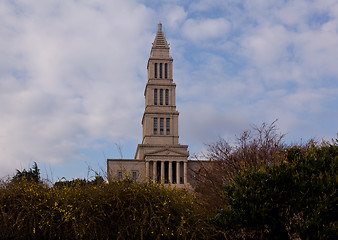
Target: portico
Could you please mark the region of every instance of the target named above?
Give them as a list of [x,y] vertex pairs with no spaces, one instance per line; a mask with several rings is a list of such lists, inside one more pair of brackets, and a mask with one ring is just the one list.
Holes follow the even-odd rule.
[[187,171],[184,169],[187,169],[187,162],[168,160],[169,161],[157,160],[159,161],[153,160],[155,161],[147,161],[145,162],[146,166],[146,175],[149,179],[155,183],[174,184],[185,184],[187,181]]

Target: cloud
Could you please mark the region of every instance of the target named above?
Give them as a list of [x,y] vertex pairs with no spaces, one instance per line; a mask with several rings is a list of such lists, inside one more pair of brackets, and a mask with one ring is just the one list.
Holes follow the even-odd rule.
[[182,28],[182,35],[194,41],[212,39],[226,36],[230,28],[230,24],[229,23],[226,19],[222,18],[212,19],[193,19],[189,18],[184,24]]
[[40,1],[27,5],[21,1],[14,3],[1,2],[2,16],[0,20],[0,28],[4,34],[0,46],[0,51],[4,53],[0,58],[0,107],[1,111],[0,124],[0,150],[2,158],[0,165],[0,175],[12,174],[15,168],[27,167],[28,163],[35,161],[56,164],[75,158],[86,159],[80,150],[93,146],[97,140],[131,139],[141,137],[140,118],[143,100],[142,91],[146,77],[145,66],[139,63],[146,62],[145,46],[151,44],[151,34],[147,33],[150,19],[151,10],[134,2],[67,2],[50,2]]
[[143,91],[147,80],[146,64],[158,21],[163,21],[165,34],[171,46],[171,54],[174,59],[174,81],[177,85],[177,108],[180,112],[180,138],[183,144],[190,144],[192,152],[198,152],[203,143],[215,140],[220,136],[229,137],[238,134],[252,123],[271,122],[277,118],[282,132],[288,133],[291,139],[319,136],[336,136],[337,120],[338,72],[338,3],[334,1],[271,1],[267,0],[253,1],[163,1],[38,1],[22,1],[0,1],[0,127],[0,175],[13,173],[15,168],[27,167],[33,160],[60,166],[79,166],[75,160],[90,161],[108,151],[107,157],[120,157],[111,155],[114,142],[118,142],[127,147],[124,151],[124,157],[133,157],[136,146],[141,140],[141,120],[144,109]]
[[162,12],[163,12],[162,16],[164,16],[166,20],[166,24],[167,24],[169,28],[173,29],[177,29],[180,25],[185,20],[187,16],[187,12],[185,11],[183,7],[175,5],[173,6],[167,5],[162,8]]
[[213,105],[209,103],[197,103],[191,102],[189,103],[181,104],[179,109],[180,113],[180,139],[181,144],[189,144],[191,153],[195,153],[200,152],[205,144],[211,143],[220,137],[227,139],[234,140],[235,135],[240,133],[248,127],[249,123],[247,117],[240,112],[230,111],[228,112],[218,109]]
[[[184,66],[177,71],[184,86],[182,91],[178,89],[179,97],[185,100],[192,99],[200,103],[208,102],[222,114],[212,114],[203,108],[199,113],[205,112],[217,119],[226,122],[223,116],[237,114],[253,123],[270,122],[278,118],[278,124],[283,132],[288,133],[290,139],[304,138],[322,135],[334,137],[337,125],[331,123],[331,116],[336,116],[336,108],[329,103],[337,101],[337,81],[338,73],[335,64],[338,60],[337,5],[334,1],[314,1],[310,3],[306,1],[273,2],[269,1],[243,1],[237,4],[230,2],[223,4],[219,1],[214,1],[206,8],[201,7],[205,1],[199,1],[198,5],[193,4],[193,10],[201,14],[210,11],[230,13],[226,18],[231,24],[225,41],[216,41],[212,38],[203,39],[203,31],[198,28],[190,37],[199,40],[199,35],[204,41],[202,45],[199,41],[193,49],[187,43],[185,47],[191,50],[189,57],[191,64],[184,62]],[[231,132],[232,124],[224,124],[219,131],[224,132]],[[195,128],[202,132],[210,127],[206,122],[203,129],[203,124]],[[325,126],[319,123],[322,117],[322,122],[330,123]],[[191,24],[193,30],[199,24]],[[185,23],[184,30],[189,29]],[[185,37],[190,40],[188,32]],[[200,51],[193,52],[198,47]],[[231,15],[232,11],[238,15]]]
[[215,9],[220,8],[221,8],[225,5],[228,5],[230,1],[214,0],[201,0],[197,1],[192,1],[190,5],[189,6],[189,10],[193,12],[208,12]]
[[[251,13],[253,18],[259,19],[259,24],[255,25],[244,34],[241,43],[243,52],[261,71],[272,66],[288,65],[289,69],[283,69],[285,73],[290,71],[293,66],[297,66],[303,78],[318,78],[319,75],[337,75],[337,68],[332,65],[337,61],[338,38],[337,29],[338,28],[337,15],[334,9],[337,9],[337,3],[326,4],[322,4],[316,1],[310,4],[305,1],[290,1],[284,4],[274,5],[269,4],[265,1],[262,1],[264,8],[260,5],[256,6],[249,2],[247,7],[254,9]],[[254,11],[261,6],[263,12]],[[278,71],[275,67],[269,72]],[[285,76],[280,77],[285,78]]]
[[288,45],[290,45],[289,40],[289,34],[283,26],[278,25],[276,26],[262,26],[249,35],[244,38],[242,42],[243,49],[243,53],[248,57],[252,58],[251,62],[257,65],[262,66],[271,65],[275,64],[283,59],[287,58],[288,51],[287,50]]

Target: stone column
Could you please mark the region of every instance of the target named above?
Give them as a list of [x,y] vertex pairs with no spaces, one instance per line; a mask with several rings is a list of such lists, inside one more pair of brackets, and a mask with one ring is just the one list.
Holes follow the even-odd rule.
[[180,162],[177,161],[176,164],[176,184],[180,184]]
[[157,176],[156,172],[157,168],[156,161],[153,161],[153,179],[152,179],[155,184]]
[[145,175],[146,180],[149,180],[150,175],[149,168],[149,161],[146,160],[145,164],[146,168]]
[[164,163],[166,162],[162,161],[161,162],[161,183],[164,183],[165,177],[164,173],[165,175],[165,167]]
[[187,163],[185,160],[184,165],[184,184],[187,184]]
[[172,184],[173,180],[172,182],[172,161],[169,161],[169,165],[168,174],[169,175],[168,178],[169,184]]

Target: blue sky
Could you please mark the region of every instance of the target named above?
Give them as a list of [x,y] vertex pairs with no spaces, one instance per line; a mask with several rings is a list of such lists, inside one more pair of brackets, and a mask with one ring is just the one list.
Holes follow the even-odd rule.
[[336,138],[338,130],[338,2],[334,0],[299,0],[295,1],[279,0],[219,0],[181,1],[83,0],[79,1],[63,0],[2,0],[0,7],[0,176],[12,176],[16,169],[29,168],[35,160],[41,169],[43,176],[55,181],[63,177],[70,179],[95,175],[90,169],[101,172],[106,170],[106,158],[120,158],[119,148],[125,158],[133,158],[142,136],[141,120],[144,108],[144,88],[147,80],[146,65],[159,20],[163,23],[163,30],[171,48],[171,54],[174,59],[174,81],[177,85],[177,108],[180,113],[179,125],[180,143],[189,145],[190,154],[202,152],[205,144],[223,137],[231,142],[238,135],[252,124],[270,123],[276,119],[280,131],[287,134],[285,140],[288,144],[311,138],[322,139]]

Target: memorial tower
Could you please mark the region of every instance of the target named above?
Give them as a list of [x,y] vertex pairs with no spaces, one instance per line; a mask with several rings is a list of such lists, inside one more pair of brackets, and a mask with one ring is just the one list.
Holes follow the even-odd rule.
[[178,121],[179,113],[176,109],[176,97],[175,95],[176,85],[173,81],[173,59],[169,53],[170,49],[162,30],[162,24],[159,23],[155,39],[152,46],[147,66],[148,77],[144,92],[145,100],[145,110],[142,119],[143,134],[142,135],[142,143],[138,145],[134,160],[122,159],[108,159],[108,171],[111,176],[122,177],[124,173],[128,174],[140,181],[148,179],[152,181],[183,186],[188,183],[187,176],[187,166],[189,153],[187,150],[189,145],[179,145]]

